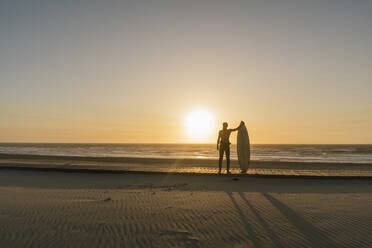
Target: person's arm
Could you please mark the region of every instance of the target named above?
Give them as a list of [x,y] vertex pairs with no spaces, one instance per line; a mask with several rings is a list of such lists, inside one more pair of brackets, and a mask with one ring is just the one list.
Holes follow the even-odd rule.
[[220,134],[221,134],[219,131],[217,142],[217,150],[219,150],[219,142],[221,138]]
[[233,131],[236,131],[240,129],[244,124],[244,123],[242,120],[240,124],[237,128],[231,129],[229,130]]

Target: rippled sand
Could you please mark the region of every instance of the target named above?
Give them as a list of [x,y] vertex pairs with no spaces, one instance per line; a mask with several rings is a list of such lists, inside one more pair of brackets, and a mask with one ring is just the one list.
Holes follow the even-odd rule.
[[372,227],[372,185],[370,180],[279,178],[264,178],[206,175],[158,174],[101,174],[0,170],[0,247],[370,247]]

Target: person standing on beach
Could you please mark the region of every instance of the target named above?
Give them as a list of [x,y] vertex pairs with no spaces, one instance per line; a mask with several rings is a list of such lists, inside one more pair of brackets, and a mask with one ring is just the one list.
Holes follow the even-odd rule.
[[219,131],[219,133],[217,141],[217,150],[219,150],[219,170],[218,174],[220,174],[221,173],[223,157],[224,153],[225,153],[227,164],[227,174],[230,174],[230,144],[231,144],[229,140],[231,132],[239,130],[240,128],[244,123],[242,120],[240,124],[237,128],[233,129],[227,129],[228,125],[227,121],[223,123],[223,129]]

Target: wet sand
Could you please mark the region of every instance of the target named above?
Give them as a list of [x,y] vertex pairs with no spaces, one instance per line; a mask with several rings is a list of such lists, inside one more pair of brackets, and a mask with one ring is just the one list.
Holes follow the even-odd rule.
[[[200,159],[167,159],[145,158],[113,157],[93,157],[59,156],[24,155],[0,154],[0,169],[14,169],[48,171],[78,172],[113,173],[159,173],[202,174],[217,174],[218,161],[214,160]],[[342,163],[291,162],[257,161],[252,161],[249,169],[246,173],[242,174],[237,161],[231,161],[231,173],[242,176],[280,176],[323,177],[362,178],[372,178],[372,164]],[[226,165],[224,160],[223,169],[225,170]]]
[[372,243],[372,214],[372,184],[370,180],[362,179],[307,179],[299,177],[285,178],[269,178],[265,177],[170,174],[126,174],[70,173],[47,171],[26,171],[1,169],[0,177],[0,247],[370,247]]

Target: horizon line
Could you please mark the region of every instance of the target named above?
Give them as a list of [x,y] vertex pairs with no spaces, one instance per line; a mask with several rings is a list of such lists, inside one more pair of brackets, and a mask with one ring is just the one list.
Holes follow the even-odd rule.
[[[119,142],[115,142],[111,143],[107,142],[57,142],[4,142],[0,141],[0,144],[87,144],[108,145],[216,145],[216,143],[179,143],[175,142],[161,143],[152,142],[144,143],[138,142],[140,143]],[[251,143],[251,145],[372,145],[372,144],[368,143]],[[232,145],[236,145],[236,143],[231,143]]]

